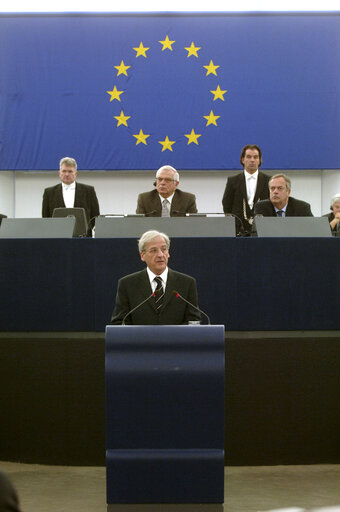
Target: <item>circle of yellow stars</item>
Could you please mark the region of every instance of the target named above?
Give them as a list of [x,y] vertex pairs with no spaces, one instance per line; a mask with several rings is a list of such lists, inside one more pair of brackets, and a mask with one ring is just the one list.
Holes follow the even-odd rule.
[[[205,76],[212,75],[218,77],[217,69],[221,66],[215,64],[211,58],[209,64],[202,66],[206,71]],[[106,91],[110,98],[110,102],[117,100],[121,102],[121,95],[124,94],[125,90],[118,90],[115,84],[112,90]],[[183,135],[188,139],[187,145],[194,144],[199,145],[198,139],[203,135],[195,132],[193,127],[189,133]],[[218,126],[217,121],[221,116],[215,114],[212,108],[209,114],[203,116],[206,121],[206,127],[211,125]],[[136,145],[143,144],[147,146],[147,140],[151,134],[145,134],[141,128],[137,134],[132,134],[136,141]],[[190,46],[184,48],[187,52],[187,58],[193,57],[198,58],[198,52],[202,49],[192,41]],[[173,51],[173,45],[177,42],[174,40],[170,40],[167,34],[165,39],[158,41],[162,46],[161,51]],[[136,52],[135,58],[142,57],[147,58],[147,52],[151,49],[140,42],[139,46],[132,49]],[[209,92],[213,95],[213,101],[220,100],[225,101],[224,95],[229,91],[221,89],[219,84],[216,89]],[[165,139],[157,142],[162,146],[162,152],[166,150],[173,151],[173,145],[177,142],[174,140],[170,140],[167,134]],[[117,77],[123,75],[128,76],[128,71],[132,65],[126,65],[122,59],[120,64],[113,67],[117,70]],[[117,120],[117,127],[122,126],[129,127],[127,122],[132,116],[126,115],[122,109],[120,115],[113,118]]]

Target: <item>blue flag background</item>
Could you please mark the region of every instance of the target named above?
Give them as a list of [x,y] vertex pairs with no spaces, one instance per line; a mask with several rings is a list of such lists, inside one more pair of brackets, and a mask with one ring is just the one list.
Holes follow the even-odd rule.
[[265,156],[263,168],[286,169],[340,168],[340,13],[320,14],[224,14],[42,15],[4,15],[0,17],[0,169],[5,170],[42,170],[55,169],[60,158],[66,155],[76,158],[79,168],[103,170],[155,169],[167,162],[180,169],[238,169],[241,146],[250,143],[260,145]]

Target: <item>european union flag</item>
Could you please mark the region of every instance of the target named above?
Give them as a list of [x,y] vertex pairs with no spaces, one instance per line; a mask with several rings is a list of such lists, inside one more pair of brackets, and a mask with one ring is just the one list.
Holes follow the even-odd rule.
[[179,169],[238,169],[240,149],[244,144],[255,143],[261,146],[264,156],[263,168],[289,169],[340,168],[340,49],[339,45],[340,19],[338,14],[226,14],[140,14],[92,15],[88,14],[32,15],[4,15],[0,17],[0,169],[34,170],[55,169],[61,156],[73,156],[81,169],[115,170],[156,169],[167,162]]

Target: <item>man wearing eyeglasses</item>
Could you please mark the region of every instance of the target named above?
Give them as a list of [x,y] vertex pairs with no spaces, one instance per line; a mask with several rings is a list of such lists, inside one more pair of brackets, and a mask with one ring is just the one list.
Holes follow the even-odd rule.
[[[146,269],[126,276],[119,280],[118,285],[114,311],[112,316],[111,323],[117,325],[123,324],[142,325],[176,325],[200,322],[200,314],[195,308],[197,304],[197,290],[195,278],[168,268],[170,240],[167,235],[154,230],[150,230],[143,234],[138,242],[138,247],[141,260],[146,263]],[[189,301],[194,307],[188,304]]]
[[171,165],[166,165],[157,170],[156,179],[154,183],[155,189],[149,192],[142,193],[138,196],[136,213],[148,216],[168,217],[177,216],[184,216],[188,213],[197,213],[196,198],[194,194],[184,192],[178,189],[179,179],[179,174]]

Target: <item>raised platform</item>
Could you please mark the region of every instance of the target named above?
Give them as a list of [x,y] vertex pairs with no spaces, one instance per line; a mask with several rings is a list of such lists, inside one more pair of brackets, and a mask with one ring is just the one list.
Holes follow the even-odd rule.
[[[277,332],[228,332],[226,338],[226,428],[225,437],[226,465],[255,465],[340,463],[340,331],[283,331]],[[0,460],[48,464],[79,465],[105,465],[105,414],[104,333],[0,333],[0,367],[3,415],[0,424],[0,436],[4,441],[0,446]]]

